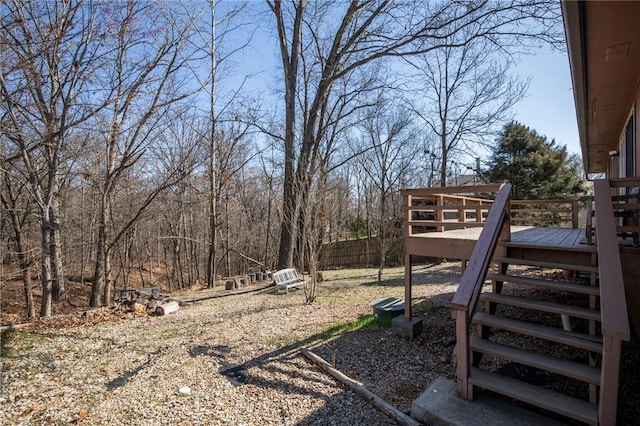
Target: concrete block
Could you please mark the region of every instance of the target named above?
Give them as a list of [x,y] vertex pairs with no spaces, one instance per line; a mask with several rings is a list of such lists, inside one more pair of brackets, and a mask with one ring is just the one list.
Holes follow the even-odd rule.
[[392,331],[396,334],[404,337],[410,339],[416,338],[422,331],[422,319],[416,318],[415,317],[408,320],[403,316],[399,316],[392,319]]
[[428,425],[443,426],[453,425],[462,426],[517,426],[560,426],[561,423],[542,415],[513,404],[491,393],[481,393],[473,402],[457,396],[455,381],[440,377],[411,404],[410,416]]

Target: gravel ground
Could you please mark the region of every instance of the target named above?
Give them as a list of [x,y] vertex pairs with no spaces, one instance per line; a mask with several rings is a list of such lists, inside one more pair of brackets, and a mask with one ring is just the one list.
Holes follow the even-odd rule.
[[287,295],[245,294],[207,300],[184,308],[166,317],[141,316],[130,319],[115,318],[105,309],[40,323],[31,329],[15,331],[5,335],[2,348],[2,371],[0,403],[0,423],[6,425],[61,424],[67,423],[125,425],[139,424],[266,425],[383,425],[395,424],[355,394],[343,388],[300,355],[299,347],[307,347],[401,410],[408,411],[411,402],[439,375],[452,377],[453,324],[447,306],[457,285],[458,264],[444,264],[416,274],[416,278],[431,282],[415,286],[416,309],[425,316],[427,334],[413,342],[397,337],[386,328],[368,327],[334,333],[338,326],[350,323],[371,313],[370,302],[377,297],[402,297],[402,268],[389,269],[384,286],[375,284],[376,270],[330,271],[324,273],[326,280],[320,286],[318,299],[312,305],[305,305],[303,291],[293,291]]
[[[306,306],[302,290],[285,295],[248,293],[206,300],[164,317],[137,316],[123,319],[106,308],[36,323],[33,327],[4,334],[1,348],[2,374],[0,382],[0,425],[68,424],[111,425],[391,425],[396,424],[354,393],[344,388],[301,356],[298,349],[305,346],[402,411],[408,412],[411,402],[439,376],[453,378],[454,321],[450,317],[449,303],[456,289],[460,271],[457,263],[417,268],[414,273],[414,313],[423,317],[425,334],[411,341],[395,336],[387,327],[346,327],[371,314],[370,302],[377,297],[403,297],[403,268],[387,269],[382,287],[375,283],[376,270],[325,271],[316,302]],[[636,339],[622,347],[627,361],[622,365],[619,424],[633,424],[640,414],[638,362],[640,347]]]

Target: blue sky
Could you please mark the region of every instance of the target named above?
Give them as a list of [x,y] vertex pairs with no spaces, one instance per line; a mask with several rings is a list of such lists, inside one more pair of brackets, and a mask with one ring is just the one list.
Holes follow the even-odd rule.
[[580,155],[580,147],[570,73],[569,61],[566,54],[542,48],[537,54],[523,57],[521,62],[516,70],[519,75],[531,78],[528,97],[519,102],[514,109],[516,120],[544,135],[549,139],[555,139],[559,145],[565,145],[568,151]]
[[[512,110],[514,119],[531,128],[550,139],[555,139],[558,144],[566,146],[568,151],[580,155],[580,149],[571,81],[569,63],[566,53],[544,48],[533,55],[525,55],[520,58],[520,64],[512,71],[524,78],[530,77],[528,96],[520,101]],[[245,71],[253,74],[245,84],[245,88],[256,94],[260,91],[265,97],[281,101],[275,91],[281,91],[281,73],[276,39],[267,28],[257,27],[249,48],[245,50],[233,61],[236,69]]]

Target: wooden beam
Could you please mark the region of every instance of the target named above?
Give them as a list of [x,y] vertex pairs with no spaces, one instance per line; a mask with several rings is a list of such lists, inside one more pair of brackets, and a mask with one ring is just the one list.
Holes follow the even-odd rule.
[[404,261],[405,265],[404,284],[405,295],[404,296],[405,302],[404,317],[410,322],[412,315],[412,306],[411,302],[412,296],[412,267],[411,254],[405,251]]
[[620,370],[621,340],[604,336],[601,371],[600,398],[598,410],[599,425],[616,425],[617,406],[619,374]]
[[376,408],[394,420],[397,424],[405,426],[421,426],[419,422],[385,401],[367,389],[363,384],[352,379],[333,367],[323,359],[306,348],[301,348],[300,351],[304,356],[323,371],[362,397]]
[[459,395],[463,398],[473,400],[473,387],[469,385],[470,365],[469,338],[469,323],[467,311],[454,309],[454,313],[456,322],[456,344],[455,348],[456,362],[456,384]]
[[401,195],[412,195],[420,197],[420,196],[438,194],[461,194],[484,193],[492,193],[497,192],[500,188],[500,184],[488,184],[486,185],[465,186],[451,187],[438,187],[405,189],[401,190]]

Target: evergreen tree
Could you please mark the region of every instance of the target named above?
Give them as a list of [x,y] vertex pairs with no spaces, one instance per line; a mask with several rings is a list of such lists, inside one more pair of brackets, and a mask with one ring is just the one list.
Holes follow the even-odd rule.
[[512,195],[514,199],[552,199],[572,197],[584,192],[580,161],[576,155],[569,155],[565,146],[558,146],[554,140],[548,141],[546,137],[518,122],[509,122],[502,130],[489,162],[489,169],[485,174],[485,178],[491,182],[511,182],[513,189]]

